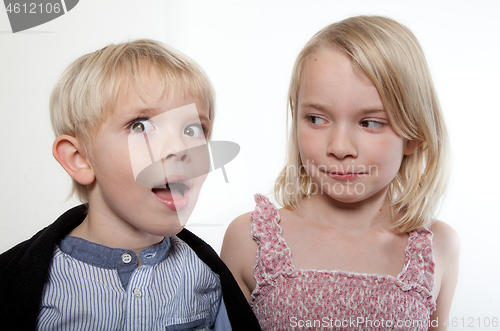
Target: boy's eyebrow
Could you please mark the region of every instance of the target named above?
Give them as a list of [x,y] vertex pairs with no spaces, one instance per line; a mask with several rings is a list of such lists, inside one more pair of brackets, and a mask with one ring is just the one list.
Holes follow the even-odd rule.
[[210,120],[207,116],[203,115],[199,115],[198,113],[198,116],[200,120],[200,121],[205,122],[211,123],[210,122]]
[[156,108],[141,108],[131,107],[133,108],[128,108],[124,109],[123,113],[126,115],[144,115],[148,117],[153,117],[160,114],[160,110]]
[[[145,117],[152,118],[163,113],[160,109],[156,108],[133,108],[125,110],[125,114],[128,115],[133,115],[131,114],[138,115],[144,115]],[[201,122],[209,122],[210,124],[210,119],[205,115],[201,114],[197,114],[197,115]],[[169,111],[168,109],[167,112]]]

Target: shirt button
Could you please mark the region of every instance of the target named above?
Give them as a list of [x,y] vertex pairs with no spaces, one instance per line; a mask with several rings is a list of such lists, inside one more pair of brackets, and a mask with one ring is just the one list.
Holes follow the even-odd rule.
[[125,263],[127,264],[131,262],[132,261],[132,257],[129,253],[125,253],[121,256],[121,260]]
[[132,292],[134,296],[134,297],[139,298],[142,296],[142,293],[140,289],[136,288],[132,291]]

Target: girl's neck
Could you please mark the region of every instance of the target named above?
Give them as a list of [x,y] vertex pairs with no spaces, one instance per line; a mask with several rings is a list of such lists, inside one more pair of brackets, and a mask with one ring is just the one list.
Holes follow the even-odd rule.
[[343,203],[336,200],[325,194],[315,194],[308,197],[303,200],[303,208],[298,211],[304,217],[312,221],[321,223],[325,225],[334,227],[338,231],[355,236],[362,235],[371,230],[387,230],[391,228],[393,216],[388,196],[388,190],[387,188],[371,197],[360,202],[350,203]]

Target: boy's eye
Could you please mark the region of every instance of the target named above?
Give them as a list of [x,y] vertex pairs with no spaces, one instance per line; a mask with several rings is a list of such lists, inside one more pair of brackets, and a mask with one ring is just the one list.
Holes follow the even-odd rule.
[[150,132],[153,128],[152,124],[148,121],[150,120],[137,120],[133,122],[130,127],[130,130],[135,133],[146,133]]
[[205,137],[205,133],[201,125],[195,124],[194,124],[187,126],[184,130],[184,134],[191,137],[198,138],[203,138]]
[[325,122],[326,121],[322,118],[317,116],[309,115],[308,114],[308,119],[311,124],[324,124]]
[[364,120],[359,124],[363,127],[370,129],[376,129],[380,128],[386,124],[378,121],[372,120]]

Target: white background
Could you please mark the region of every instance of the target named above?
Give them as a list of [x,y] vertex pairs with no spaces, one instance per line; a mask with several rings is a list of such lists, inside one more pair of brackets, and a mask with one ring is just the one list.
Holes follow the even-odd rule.
[[48,101],[51,90],[64,68],[77,57],[111,43],[146,37],[160,40],[187,54],[201,64],[213,81],[217,92],[217,109],[213,139],[237,142],[242,147],[239,156],[226,167],[230,183],[225,185],[220,169],[210,175],[194,216],[188,227],[206,240],[219,252],[225,228],[233,218],[254,208],[252,193],[270,193],[276,177],[284,162],[286,93],[294,60],[306,41],[325,25],[353,15],[370,14],[389,16],[408,26],[421,42],[428,60],[449,128],[453,150],[452,178],[447,198],[438,217],[454,227],[462,239],[461,272],[451,316],[457,318],[459,329],[470,330],[469,323],[477,329],[483,318],[500,318],[499,218],[497,209],[500,183],[497,171],[499,146],[500,103],[496,100],[500,90],[499,2],[495,0],[457,1],[422,0],[418,1],[309,1],[155,0],[82,0],[72,11],[50,22],[23,32],[12,34],[5,9],[0,8],[0,156],[0,252],[29,237],[78,202],[66,199],[70,186],[70,178],[51,156],[51,146],[54,139],[49,120]]

